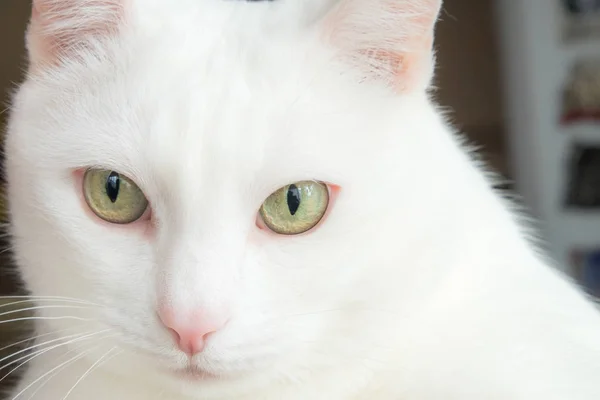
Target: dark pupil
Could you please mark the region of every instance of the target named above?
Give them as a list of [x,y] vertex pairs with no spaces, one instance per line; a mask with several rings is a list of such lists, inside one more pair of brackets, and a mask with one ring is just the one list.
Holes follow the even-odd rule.
[[106,193],[112,203],[116,202],[119,194],[120,184],[120,178],[119,174],[115,172],[111,172],[107,179],[106,184]]
[[292,184],[288,189],[287,196],[287,202],[290,213],[293,217],[297,211],[299,207],[301,202],[301,198],[300,191],[296,186]]

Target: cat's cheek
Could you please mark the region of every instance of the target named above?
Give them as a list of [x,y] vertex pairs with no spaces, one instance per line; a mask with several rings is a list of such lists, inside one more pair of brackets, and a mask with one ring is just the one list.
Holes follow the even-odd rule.
[[[325,213],[319,222],[314,227],[309,230],[305,232],[294,236],[300,236],[309,235],[313,233],[318,229],[324,224],[325,224],[329,216],[333,210],[338,197],[341,190],[340,186],[331,184],[327,184],[329,192],[329,201],[327,209]],[[272,231],[265,223],[260,213],[257,213],[256,220],[256,225],[258,229],[268,235],[278,237],[284,236]]]
[[140,234],[149,239],[153,237],[155,233],[155,223],[153,217],[152,208],[151,204],[149,204],[143,215],[133,223],[120,225],[108,222],[98,217],[89,207],[83,192],[83,179],[86,169],[78,169],[73,172],[74,189],[79,201],[81,207],[85,215],[93,222],[107,229],[130,230]]

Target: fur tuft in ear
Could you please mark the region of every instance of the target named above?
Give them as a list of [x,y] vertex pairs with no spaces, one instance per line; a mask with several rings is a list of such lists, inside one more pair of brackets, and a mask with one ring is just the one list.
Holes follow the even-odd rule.
[[64,56],[68,56],[71,51],[83,48],[92,40],[114,34],[118,29],[124,14],[124,0],[33,0],[32,16],[27,35],[27,43],[31,65],[34,67],[40,64],[55,64]]
[[365,72],[366,77],[384,81],[398,92],[409,92],[427,89],[433,74],[434,59],[433,50],[434,30],[441,6],[442,0],[337,0],[321,23],[321,29],[329,42],[340,50],[343,57]]

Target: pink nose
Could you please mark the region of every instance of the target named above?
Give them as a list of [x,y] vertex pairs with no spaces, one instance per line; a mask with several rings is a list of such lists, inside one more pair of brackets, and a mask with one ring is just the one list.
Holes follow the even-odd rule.
[[192,315],[187,318],[181,318],[182,315],[168,309],[159,310],[159,316],[164,326],[168,328],[180,350],[191,356],[195,355],[203,351],[208,337],[213,333],[222,328],[226,321],[218,321],[218,319],[210,319],[201,314],[196,314]]

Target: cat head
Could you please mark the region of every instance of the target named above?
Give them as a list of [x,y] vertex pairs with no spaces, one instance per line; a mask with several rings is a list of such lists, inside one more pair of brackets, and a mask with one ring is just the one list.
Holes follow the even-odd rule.
[[[193,368],[218,387],[222,379],[256,382],[305,376],[346,361],[348,351],[360,359],[374,352],[378,338],[396,335],[401,314],[415,302],[423,285],[410,266],[410,257],[420,257],[422,238],[435,226],[433,190],[428,178],[435,178],[434,165],[443,152],[431,144],[441,139],[442,124],[427,96],[433,68],[432,38],[441,0],[389,0],[287,1],[256,3],[213,0],[36,0],[28,34],[29,62],[28,77],[15,97],[7,144],[7,165],[14,246],[22,274],[33,295],[80,299],[78,308],[64,299],[64,308],[40,308],[43,326],[104,332],[85,343],[109,343],[123,348],[120,365],[139,362],[160,376]],[[397,319],[376,311],[393,307]]]

